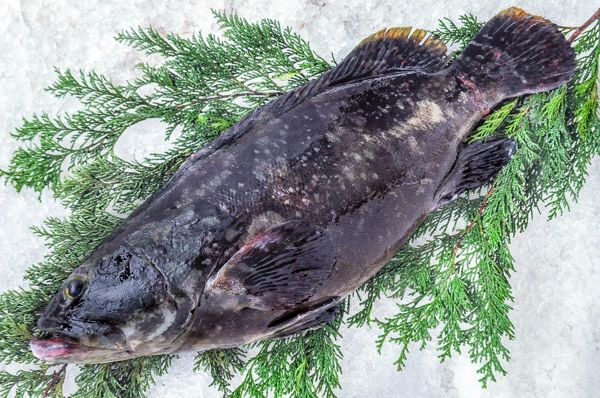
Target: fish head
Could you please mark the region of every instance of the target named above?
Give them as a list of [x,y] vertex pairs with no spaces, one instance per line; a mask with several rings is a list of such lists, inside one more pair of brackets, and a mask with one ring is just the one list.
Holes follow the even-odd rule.
[[167,352],[181,328],[174,327],[177,319],[177,304],[169,293],[165,278],[148,258],[123,248],[96,261],[88,260],[69,276],[47,306],[38,321],[38,327],[51,337],[32,339],[30,344],[34,356],[46,361],[65,363],[96,363],[111,362],[140,356]]

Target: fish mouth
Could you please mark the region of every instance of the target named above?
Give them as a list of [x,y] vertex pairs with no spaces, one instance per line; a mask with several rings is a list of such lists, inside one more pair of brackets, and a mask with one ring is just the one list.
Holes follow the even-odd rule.
[[53,317],[43,316],[38,320],[38,327],[49,335],[47,337],[30,339],[30,348],[34,356],[46,362],[61,363],[98,363],[111,362],[129,358],[134,354],[129,348],[126,338],[122,330],[114,326],[98,322],[84,321],[77,319],[71,319],[67,322]]
[[50,338],[42,339],[35,338],[30,340],[30,347],[34,356],[41,360],[48,361],[59,360],[62,358],[68,357],[76,353],[94,351],[98,349],[80,344],[79,344],[73,339],[66,337],[55,336]]
[[132,353],[126,349],[97,347],[85,345],[76,341],[75,339],[65,336],[56,335],[48,338],[34,338],[30,340],[30,349],[35,357],[46,362],[63,363],[92,363],[111,362],[117,360],[126,359],[132,356]]

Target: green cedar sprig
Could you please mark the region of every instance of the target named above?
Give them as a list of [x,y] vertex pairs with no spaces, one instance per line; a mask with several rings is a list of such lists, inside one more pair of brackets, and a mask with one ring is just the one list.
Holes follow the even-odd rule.
[[[82,111],[54,117],[42,113],[25,120],[12,136],[23,143],[2,175],[18,190],[27,187],[39,191],[48,188],[72,213],[67,219],[52,218],[33,230],[45,239],[52,252],[25,273],[31,288],[9,291],[0,295],[0,362],[32,363],[36,368],[15,373],[0,372],[0,396],[61,396],[64,376],[56,367],[40,363],[29,352],[28,341],[34,334],[37,315],[62,281],[141,201],[159,188],[189,155],[220,134],[252,109],[330,69],[331,63],[315,54],[300,36],[269,19],[253,24],[235,16],[214,12],[224,37],[196,35],[186,39],[174,34],[163,36],[150,27],[119,33],[117,40],[163,59],[157,64],[140,64],[141,77],[119,85],[94,72],[57,71],[57,81],[48,89],[57,96],[75,96],[83,105]],[[320,329],[292,338],[255,344],[248,352],[246,347],[205,352],[197,356],[195,368],[209,371],[214,385],[229,397],[334,397],[339,386],[340,364],[339,329],[341,322],[360,327],[373,323],[382,329],[377,348],[381,349],[387,341],[400,345],[397,366],[403,367],[413,344],[423,347],[435,338],[441,361],[464,349],[479,367],[483,386],[504,371],[503,363],[510,357],[504,342],[514,334],[508,314],[512,297],[508,278],[515,265],[507,247],[512,237],[526,227],[530,217],[544,205],[552,218],[567,210],[583,185],[591,158],[600,152],[597,87],[600,49],[600,24],[596,21],[573,43],[578,55],[578,73],[566,88],[503,103],[479,126],[472,140],[500,133],[512,136],[520,146],[517,153],[492,186],[494,190],[484,189],[480,195],[459,198],[430,216],[393,260],[355,294],[360,309]],[[142,397],[156,377],[168,371],[172,356],[156,356],[112,364],[83,366],[76,379],[79,397]],[[125,161],[114,154],[115,143],[128,128],[146,119],[159,119],[166,124],[165,136],[172,139],[172,148],[137,161]],[[483,24],[467,14],[456,24],[446,18],[435,33],[449,44],[464,46]],[[384,295],[399,302],[398,314],[382,320],[373,319],[372,305]],[[241,385],[231,386],[232,376],[242,373]]]
[[[440,361],[456,352],[467,351],[472,361],[479,364],[480,381],[484,387],[499,374],[505,374],[503,363],[510,358],[505,342],[514,337],[513,326],[508,316],[512,300],[509,278],[515,264],[508,247],[513,236],[525,229],[532,215],[542,207],[547,208],[550,219],[562,214],[577,197],[585,181],[587,168],[593,157],[600,153],[600,122],[598,116],[598,57],[600,53],[600,24],[597,20],[574,44],[578,59],[577,73],[569,84],[554,91],[509,101],[501,105],[481,123],[471,139],[480,140],[493,135],[504,134],[515,138],[519,149],[511,161],[502,171],[487,194],[446,206],[430,216],[412,237],[413,242],[427,233],[430,239],[425,243],[410,245],[401,250],[393,261],[361,289],[365,307],[349,321],[358,325],[368,321],[371,300],[384,294],[400,300],[397,314],[377,322],[382,332],[376,344],[380,350],[387,341],[401,346],[397,362],[399,368],[404,368],[410,347],[414,344],[423,349],[434,337],[431,332],[437,328],[441,330],[436,337]],[[464,45],[471,38],[459,36],[476,34],[476,22],[468,17],[466,26],[462,28],[443,23],[436,33]],[[459,222],[467,222],[463,228],[455,228]]]

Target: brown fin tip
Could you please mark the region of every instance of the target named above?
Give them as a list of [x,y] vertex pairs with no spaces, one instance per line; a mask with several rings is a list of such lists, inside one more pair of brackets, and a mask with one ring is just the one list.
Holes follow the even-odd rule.
[[[396,27],[383,29],[368,36],[359,43],[359,47],[372,42],[386,40],[409,40],[418,44],[428,35],[428,31],[421,29],[416,29],[412,32],[412,27]],[[424,47],[433,47],[441,50],[446,51],[446,47],[444,43],[438,39],[430,35],[429,35],[425,41],[420,45]]]
[[540,16],[533,15],[527,12],[520,8],[516,7],[510,7],[500,12],[498,15],[502,15],[510,17],[516,19],[522,19],[529,18],[534,21],[545,22],[550,22],[549,20]]
[[375,41],[378,41],[388,39],[400,39],[407,38],[409,34],[413,27],[396,27],[394,28],[386,28],[376,32],[368,36],[360,42],[360,45]]
[[427,33],[428,32],[422,29],[416,29],[412,34],[410,37],[411,40],[417,43],[420,43]]

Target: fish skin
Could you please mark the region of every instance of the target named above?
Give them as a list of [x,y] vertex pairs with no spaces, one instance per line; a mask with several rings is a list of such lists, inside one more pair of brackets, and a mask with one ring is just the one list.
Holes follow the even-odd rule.
[[[140,267],[160,273],[165,288],[147,301],[153,317],[129,320],[122,329],[128,346],[127,352],[58,358],[68,362],[101,362],[143,355],[236,346],[258,340],[285,335],[286,331],[318,326],[313,322],[301,323],[321,313],[331,314],[335,304],[369,279],[391,258],[425,217],[446,201],[442,194],[449,178],[454,178],[454,170],[468,136],[486,113],[503,99],[520,94],[518,84],[512,88],[502,84],[503,74],[494,69],[486,71],[499,78],[483,80],[479,74],[465,69],[480,61],[470,55],[447,67],[436,70],[400,70],[341,83],[303,99],[284,111],[267,106],[244,119],[215,144],[192,155],[162,189],[153,195],[120,225],[116,231],[74,273],[89,276],[91,291],[99,263],[115,263],[116,253],[136,259]],[[217,288],[214,279],[235,254],[278,237],[263,236],[277,226],[298,220],[327,237],[327,247],[335,254],[335,262],[327,279],[320,282],[312,296],[290,308],[264,309],[254,305],[242,305],[239,297]],[[111,303],[104,309],[113,319],[124,312],[144,310],[125,296],[118,304]],[[46,311],[39,324],[42,329],[61,333],[65,330],[43,323],[58,317],[60,297]],[[147,281],[137,284],[138,297],[145,297],[143,290],[149,290]],[[284,323],[295,317],[301,322],[291,326]],[[406,34],[401,30],[394,35]]]
[[[318,301],[330,297],[345,297],[377,272],[393,255],[423,218],[437,207],[435,192],[455,161],[459,143],[482,115],[482,110],[465,96],[463,101],[455,101],[466,89],[442,73],[436,76],[413,73],[400,76],[386,77],[349,85],[310,99],[293,110],[266,124],[263,129],[249,130],[244,136],[245,141],[211,157],[215,170],[223,168],[232,152],[236,162],[231,175],[217,187],[217,193],[242,184],[257,187],[261,195],[248,201],[260,204],[254,209],[255,215],[270,211],[280,215],[284,220],[297,219],[306,220],[327,230],[331,235],[337,255],[337,263],[333,273],[311,301]],[[224,319],[216,304],[214,328],[200,327],[193,328],[186,345],[200,347],[209,342],[229,346],[228,341],[240,335],[239,324],[244,322],[233,313],[231,319]],[[209,194],[239,220],[246,218],[243,228],[248,228],[254,218],[248,216],[244,199],[223,202],[219,195]],[[204,162],[182,174],[182,187],[205,180],[210,171]],[[275,170],[265,173],[264,158],[256,161],[255,150],[264,153],[265,149],[285,158],[285,162],[277,162]],[[282,314],[246,311],[254,326],[262,319],[265,330],[274,317]],[[389,102],[402,102],[404,109],[391,112],[385,107]],[[176,200],[193,202],[197,199],[178,192]],[[284,131],[284,137],[269,138],[268,131]],[[225,324],[234,326],[229,336]],[[398,124],[406,124],[407,128],[398,128]],[[247,341],[235,341],[234,346]]]

